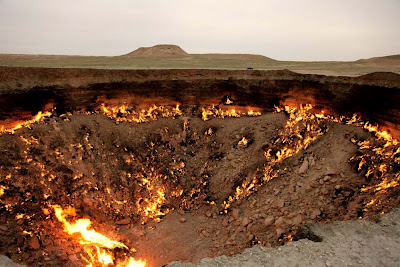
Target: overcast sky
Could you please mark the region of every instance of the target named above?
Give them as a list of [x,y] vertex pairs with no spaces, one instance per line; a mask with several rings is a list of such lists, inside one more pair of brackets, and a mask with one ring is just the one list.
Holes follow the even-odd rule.
[[0,0],[0,53],[48,54],[103,55],[111,56],[125,54],[141,46],[151,46],[157,44],[177,44],[190,53],[249,53],[260,54],[280,60],[351,60],[385,55],[400,54],[400,0],[247,0],[243,1],[229,0]]

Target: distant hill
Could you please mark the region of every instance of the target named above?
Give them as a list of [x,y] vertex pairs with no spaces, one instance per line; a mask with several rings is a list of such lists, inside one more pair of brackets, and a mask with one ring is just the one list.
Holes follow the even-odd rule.
[[400,55],[390,55],[392,56],[375,57],[367,59],[361,59],[355,62],[363,63],[378,64],[393,65],[391,64],[400,66]]
[[149,47],[141,47],[123,56],[124,57],[147,57],[151,58],[164,57],[185,57],[188,59],[214,60],[274,60],[272,59],[261,55],[249,54],[231,54],[223,53],[201,54],[190,54],[185,51],[180,47],[176,45],[166,44],[162,44]]
[[262,61],[267,62],[272,61],[276,62],[276,60],[270,58],[262,55],[252,54],[236,54],[218,53],[215,53],[211,54],[188,54],[194,58],[197,58],[207,60],[249,60]]
[[152,47],[141,47],[125,55],[125,56],[136,57],[170,57],[185,56],[189,55],[183,49],[176,45],[160,44],[162,45],[156,45]]

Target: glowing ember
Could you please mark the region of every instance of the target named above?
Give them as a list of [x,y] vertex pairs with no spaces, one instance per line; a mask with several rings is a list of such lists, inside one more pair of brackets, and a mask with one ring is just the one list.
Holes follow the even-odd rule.
[[233,103],[233,101],[229,99],[229,98],[228,96],[225,102],[226,105],[229,105]]
[[4,195],[5,190],[8,188],[2,185],[0,185],[0,197]]
[[205,135],[207,135],[211,136],[213,133],[214,132],[212,128],[209,128],[205,133]]
[[245,147],[247,147],[249,140],[244,137],[242,137],[242,139],[238,142],[238,146]]
[[74,239],[84,246],[84,250],[88,256],[88,257],[81,256],[88,264],[87,266],[99,265],[106,266],[113,264],[113,266],[136,266],[134,267],[146,266],[145,261],[132,258],[121,260],[114,259],[113,254],[108,251],[117,248],[128,250],[128,247],[124,244],[120,242],[112,240],[104,235],[95,231],[94,229],[89,229],[91,225],[90,219],[79,219],[71,223],[66,219],[67,215],[72,216],[76,216],[76,212],[74,208],[70,207],[63,209],[58,205],[53,205],[52,207],[58,220],[63,223],[64,231],[75,238]]

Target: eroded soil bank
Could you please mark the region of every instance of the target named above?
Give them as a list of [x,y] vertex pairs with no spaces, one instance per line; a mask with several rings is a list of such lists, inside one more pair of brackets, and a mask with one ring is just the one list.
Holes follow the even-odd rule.
[[252,70],[244,71],[214,70],[107,70],[73,69],[23,68],[0,67],[0,121],[15,116],[29,116],[36,113],[50,103],[55,105],[59,114],[78,109],[93,109],[99,99],[121,99],[128,102],[140,102],[144,100],[159,104],[167,104],[171,102],[178,102],[182,104],[218,104],[224,96],[228,95],[242,105],[254,105],[270,112],[274,107],[282,102],[307,103],[317,105],[332,113],[349,116],[356,112],[362,114],[365,120],[389,127],[395,135],[399,137],[400,111],[400,75],[392,73],[375,73],[357,77],[332,77],[328,76],[299,74],[288,71],[264,71]]

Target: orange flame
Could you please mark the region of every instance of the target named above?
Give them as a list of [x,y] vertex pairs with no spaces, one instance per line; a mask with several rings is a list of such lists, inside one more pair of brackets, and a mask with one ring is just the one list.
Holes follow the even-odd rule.
[[50,117],[52,114],[52,112],[48,111],[45,112],[39,111],[32,119],[24,121],[18,121],[8,125],[4,125],[0,126],[0,133],[15,133],[15,131],[24,127],[27,127],[32,124],[40,121],[46,117]]
[[213,106],[205,108],[203,106],[202,111],[202,120],[205,121],[209,120],[211,118],[219,118],[232,117],[253,116],[260,116],[261,112],[260,111],[256,111],[253,109],[249,109],[245,107],[237,106],[230,106],[229,108],[216,106],[213,105]]
[[68,207],[63,209],[58,205],[52,205],[52,207],[58,220],[63,224],[64,231],[75,238],[80,244],[85,246],[84,249],[89,258],[81,257],[89,264],[86,266],[91,266],[95,265],[106,266],[110,265],[124,267],[122,266],[141,267],[147,266],[145,260],[136,260],[131,257],[122,261],[117,261],[109,251],[113,249],[118,248],[129,250],[125,244],[111,239],[102,234],[97,232],[93,229],[89,229],[91,225],[90,219],[79,219],[72,223],[71,223],[66,219],[67,215],[76,216],[76,210],[72,207]]
[[362,188],[361,189],[362,192],[368,191],[369,190],[374,189],[375,192],[379,192],[391,188],[399,186],[400,180],[400,173],[398,173],[395,178],[395,179],[389,182],[387,178],[384,178],[382,182],[373,186]]
[[166,118],[181,115],[183,114],[178,103],[175,107],[170,107],[153,105],[145,109],[141,109],[140,111],[136,111],[132,109],[127,105],[113,106],[106,106],[103,102],[100,106],[100,112],[108,116],[109,118],[114,119],[119,122],[130,122],[141,123],[148,122],[153,120],[157,120],[157,116],[162,116],[160,117]]

